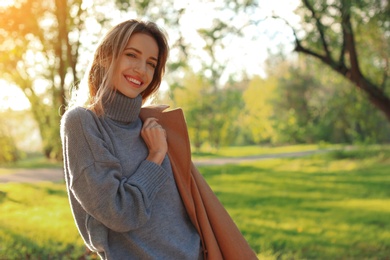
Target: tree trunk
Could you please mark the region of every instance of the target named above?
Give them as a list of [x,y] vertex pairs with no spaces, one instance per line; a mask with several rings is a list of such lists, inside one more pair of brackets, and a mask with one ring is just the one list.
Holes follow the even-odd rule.
[[367,95],[370,102],[384,113],[390,123],[390,98],[385,95],[384,91],[377,86],[373,84],[361,75],[360,75],[355,78],[349,75],[343,75],[347,78],[352,82],[360,89],[364,91]]
[[[308,10],[313,20],[313,25],[316,29],[320,37],[317,43],[323,48],[320,52],[303,46],[301,41],[294,30],[295,40],[296,46],[295,51],[300,52],[318,59],[346,78],[358,88],[366,93],[369,100],[373,105],[383,112],[389,122],[390,122],[390,97],[377,85],[371,82],[361,71],[359,63],[359,55],[357,50],[354,32],[351,20],[351,16],[352,2],[345,0],[340,0],[339,10],[341,14],[341,19],[340,24],[342,31],[342,42],[338,61],[334,59],[330,52],[328,39],[325,34],[325,28],[330,29],[322,23],[321,16],[322,15],[321,11],[316,10],[310,1],[304,0],[302,1],[304,5]],[[348,59],[348,63],[346,63],[345,59]]]
[[371,103],[381,111],[382,111],[390,123],[390,99],[380,87],[375,85],[367,79],[361,74],[359,70],[346,68],[345,65],[341,66],[320,55],[302,47],[300,44],[297,44],[295,51],[300,52],[318,59],[329,66],[335,71],[343,76],[351,82],[355,86],[366,93],[367,96]]

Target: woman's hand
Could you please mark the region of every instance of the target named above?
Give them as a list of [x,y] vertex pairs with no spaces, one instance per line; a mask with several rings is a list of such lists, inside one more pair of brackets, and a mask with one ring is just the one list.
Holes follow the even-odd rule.
[[141,131],[141,135],[145,142],[147,146],[149,151],[149,155],[146,159],[160,165],[164,159],[168,149],[166,138],[166,132],[159,123],[158,125],[158,119],[150,117],[146,119],[143,124]]

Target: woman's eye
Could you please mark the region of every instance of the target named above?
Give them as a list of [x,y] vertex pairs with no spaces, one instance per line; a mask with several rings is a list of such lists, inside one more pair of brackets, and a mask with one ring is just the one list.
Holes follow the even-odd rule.
[[155,69],[157,66],[155,63],[148,63],[151,67]]
[[132,53],[127,53],[126,56],[131,57],[136,57],[136,55]]

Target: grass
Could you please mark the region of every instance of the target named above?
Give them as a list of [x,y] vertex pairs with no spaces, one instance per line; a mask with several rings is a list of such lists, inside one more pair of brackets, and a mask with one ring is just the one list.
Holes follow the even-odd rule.
[[52,168],[60,168],[63,166],[62,162],[52,161],[48,159],[43,155],[38,153],[31,153],[33,154],[28,154],[22,159],[14,163],[10,164],[0,164],[0,175],[11,174],[17,172],[19,168],[28,169]]
[[193,149],[193,158],[205,158],[237,157],[254,156],[258,155],[271,154],[276,154],[294,152],[310,151],[314,150],[325,149],[337,149],[342,147],[342,145],[310,144],[303,144],[301,145],[279,146],[241,146],[237,147],[233,146],[229,147],[222,147],[217,150],[209,150],[205,149],[199,152],[198,152]]
[[[227,209],[260,259],[274,260],[317,259],[355,259],[388,260],[390,255],[390,147],[345,151],[338,151],[301,158],[285,159],[277,159],[234,165],[199,167],[210,185]],[[40,183],[36,184],[0,184],[0,259],[93,259],[93,255],[86,255],[83,243],[76,230],[70,211],[64,183]]]
[[74,224],[69,207],[66,190],[64,184],[60,183],[41,183],[37,184],[0,184],[0,211],[2,212],[0,216],[0,259],[77,259],[84,254],[85,248]]
[[238,165],[200,167],[208,182],[234,219],[255,251],[259,253],[259,259],[390,259],[390,149],[384,149],[336,152],[297,159],[277,159],[253,163],[247,163]]
[[[340,145],[326,145],[328,146],[320,145],[308,145],[298,145],[284,146],[274,147],[252,146],[230,147],[221,147],[218,151],[210,152],[205,151],[201,152],[194,152],[193,155],[194,158],[203,158],[205,159],[210,158],[233,157],[239,157],[259,155],[272,153],[273,154],[289,152],[295,152],[302,151],[315,150],[320,149],[326,147],[331,147],[333,148],[340,147]],[[25,169],[54,168],[60,168],[64,165],[60,162],[52,161],[46,158],[43,154],[35,153],[31,153],[25,155],[22,159],[16,162],[12,163],[4,164],[0,164],[0,175],[12,174],[18,172],[18,169]]]

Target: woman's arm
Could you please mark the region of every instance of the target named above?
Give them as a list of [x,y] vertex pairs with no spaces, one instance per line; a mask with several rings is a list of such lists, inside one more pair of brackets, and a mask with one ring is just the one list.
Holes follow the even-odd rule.
[[[125,232],[142,226],[150,217],[150,208],[155,195],[169,177],[159,163],[163,157],[159,154],[165,152],[165,147],[161,150],[155,149],[161,145],[156,145],[156,139],[163,143],[161,136],[162,130],[151,129],[144,131],[143,136],[149,138],[148,144],[149,152],[148,160],[142,161],[136,171],[127,179],[122,174],[123,170],[119,161],[110,151],[105,142],[92,114],[84,109],[77,109],[65,115],[62,124],[62,136],[65,161],[65,172],[69,177],[69,189],[86,212],[109,228],[119,232]],[[151,124],[147,128],[153,128]]]

